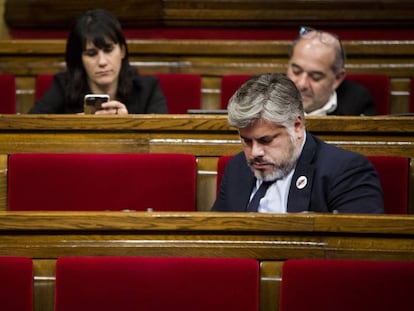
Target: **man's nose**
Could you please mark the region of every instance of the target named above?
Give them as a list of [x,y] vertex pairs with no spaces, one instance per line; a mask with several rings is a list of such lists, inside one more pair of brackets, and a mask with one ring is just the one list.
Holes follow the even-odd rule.
[[257,142],[254,142],[253,140],[252,147],[252,156],[256,157],[263,156],[264,154],[264,152],[263,145]]
[[302,73],[302,74],[296,77],[295,81],[294,81],[296,85],[299,90],[306,89],[309,87],[309,78],[307,74],[306,73]]

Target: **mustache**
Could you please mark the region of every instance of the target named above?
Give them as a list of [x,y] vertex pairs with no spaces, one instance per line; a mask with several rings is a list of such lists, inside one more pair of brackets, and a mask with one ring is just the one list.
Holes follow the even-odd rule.
[[259,164],[264,165],[273,165],[274,167],[275,163],[271,162],[259,157],[256,157],[249,161],[249,165]]

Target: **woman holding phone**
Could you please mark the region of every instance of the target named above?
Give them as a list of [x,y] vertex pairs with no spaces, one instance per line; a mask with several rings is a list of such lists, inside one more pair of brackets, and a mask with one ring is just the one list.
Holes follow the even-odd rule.
[[97,94],[106,95],[107,101],[101,102],[94,114],[129,114],[168,113],[166,100],[160,88],[158,79],[149,75],[142,76],[129,64],[127,44],[119,21],[108,11],[101,9],[87,11],[78,17],[68,35],[65,57],[67,71],[55,75],[51,86],[43,97],[39,99],[29,112],[33,114],[84,114],[85,97],[89,94]]

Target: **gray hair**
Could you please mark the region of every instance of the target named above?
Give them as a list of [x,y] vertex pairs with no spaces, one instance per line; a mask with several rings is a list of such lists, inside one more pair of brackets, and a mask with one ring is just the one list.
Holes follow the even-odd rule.
[[295,85],[285,74],[272,73],[260,75],[254,76],[242,85],[230,99],[228,105],[228,123],[237,128],[244,128],[251,125],[258,119],[262,118],[273,123],[289,129],[294,126],[297,116],[301,116],[304,121],[304,112],[301,95]]

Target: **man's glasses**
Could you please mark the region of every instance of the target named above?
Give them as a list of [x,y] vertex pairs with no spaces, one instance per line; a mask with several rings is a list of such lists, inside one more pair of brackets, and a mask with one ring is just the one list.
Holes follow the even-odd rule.
[[320,41],[321,42],[328,45],[333,44],[336,42],[340,42],[339,37],[331,33],[317,30],[313,28],[309,27],[302,26],[301,28],[300,26],[299,34],[300,38],[307,39],[312,39],[316,37],[318,37]]
[[327,32],[314,29],[314,28],[303,26],[299,30],[299,35],[300,39],[313,39],[317,37],[322,44],[328,45],[332,45],[338,47],[339,45],[337,60],[339,57],[341,64],[335,68],[334,72],[336,72],[345,65],[345,52],[341,41],[337,35]]

